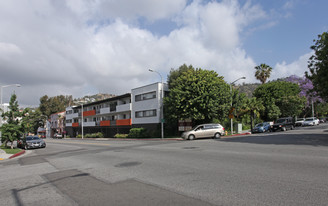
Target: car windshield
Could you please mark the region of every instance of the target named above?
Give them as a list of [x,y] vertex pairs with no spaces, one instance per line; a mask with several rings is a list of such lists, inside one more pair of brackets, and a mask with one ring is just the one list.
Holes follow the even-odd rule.
[[262,123],[260,123],[255,126],[256,127],[261,127],[265,124]]
[[305,122],[306,121],[313,121],[313,118],[306,118]]
[[282,123],[286,122],[286,119],[279,119],[278,118],[277,123]]
[[39,140],[41,138],[34,136],[36,137],[30,136],[25,138],[27,139],[25,140]]
[[304,118],[297,118],[297,121],[304,121]]

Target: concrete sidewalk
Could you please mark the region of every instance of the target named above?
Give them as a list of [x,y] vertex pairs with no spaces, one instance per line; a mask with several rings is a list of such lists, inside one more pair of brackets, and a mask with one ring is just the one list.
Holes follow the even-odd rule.
[[22,150],[22,151],[15,154],[7,154],[4,150],[0,149],[0,160],[4,160],[14,158],[22,155],[25,154],[25,150]]

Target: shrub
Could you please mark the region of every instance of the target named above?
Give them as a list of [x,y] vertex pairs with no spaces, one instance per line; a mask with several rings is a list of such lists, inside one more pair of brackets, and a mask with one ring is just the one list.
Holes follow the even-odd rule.
[[128,137],[128,134],[115,134],[114,138],[124,138]]
[[79,134],[75,137],[78,138],[82,138],[82,136],[83,135]]
[[96,133],[93,133],[87,134],[86,133],[85,138],[102,138],[105,136],[100,132]]
[[147,130],[144,128],[133,128],[131,129],[130,130],[130,131],[128,135],[129,138],[143,138],[148,137]]

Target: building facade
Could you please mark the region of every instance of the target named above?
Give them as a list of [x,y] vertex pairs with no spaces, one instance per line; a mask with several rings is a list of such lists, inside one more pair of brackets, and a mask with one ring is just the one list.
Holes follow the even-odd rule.
[[[99,101],[72,107],[66,108],[66,131],[69,136],[75,137],[79,134],[82,134],[82,126],[83,128],[83,134],[102,132],[105,137],[114,137],[115,134],[128,134],[130,129],[134,127],[143,127],[152,130],[156,130],[161,121],[160,115],[161,93],[162,83],[156,83],[133,89],[129,93]],[[168,89],[167,85],[163,83],[164,91]]]
[[64,111],[62,112],[60,112],[50,115],[50,137],[52,137],[56,134],[64,135],[65,133],[65,120],[66,112]]

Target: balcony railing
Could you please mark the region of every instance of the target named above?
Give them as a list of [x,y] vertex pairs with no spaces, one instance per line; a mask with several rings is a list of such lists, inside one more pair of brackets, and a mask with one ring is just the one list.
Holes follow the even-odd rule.
[[130,111],[131,109],[131,103],[127,103],[129,104],[117,105],[116,107],[116,111],[119,112]]

